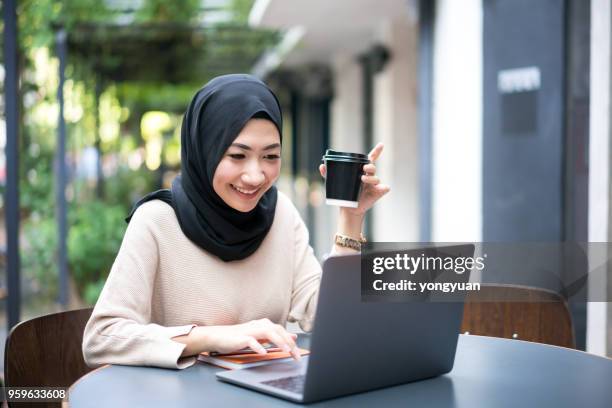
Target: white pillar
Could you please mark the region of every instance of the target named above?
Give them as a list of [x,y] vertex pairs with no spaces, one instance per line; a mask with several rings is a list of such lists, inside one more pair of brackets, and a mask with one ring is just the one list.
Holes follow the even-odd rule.
[[433,138],[432,235],[432,241],[480,241],[482,237],[482,6],[481,0],[439,0],[437,4],[434,37],[433,116]]
[[373,230],[374,240],[381,241],[412,242],[419,240],[419,228],[418,209],[419,199],[418,154],[417,94],[418,84],[418,27],[416,22],[410,21],[407,16],[402,15],[392,21],[385,22],[380,34],[382,42],[390,50],[390,58],[384,69],[375,76],[373,90],[373,134],[374,144],[380,141],[386,145],[377,166],[378,172],[382,181],[391,186],[391,192],[377,203],[373,210],[374,219]]
[[[357,56],[353,54],[339,54],[331,62],[333,73],[333,97],[330,108],[330,148],[337,150],[353,152],[361,152],[363,141],[362,102],[362,85],[361,68],[357,60]],[[332,246],[332,239],[336,231],[338,211],[338,207],[325,205],[324,203],[315,209],[318,228],[317,233],[317,246],[322,249],[319,254],[329,253]],[[325,195],[324,184],[322,182],[320,196],[323,203]]]
[[362,82],[361,69],[356,56],[352,55],[340,55],[333,60],[332,64],[334,83],[334,96],[331,105],[331,136],[330,144],[332,148],[343,151],[358,152],[362,150],[363,131],[362,112]]
[[[591,0],[591,9],[590,82],[589,181],[588,238],[589,242],[608,242],[610,221],[608,217],[610,205],[610,160],[610,76],[611,72],[610,59],[611,10],[609,0]],[[608,304],[604,302],[588,302],[587,307],[587,331],[586,348],[588,352],[603,355],[607,354],[607,312]],[[589,299],[600,300],[605,299],[606,282],[599,281],[599,285],[589,285]]]

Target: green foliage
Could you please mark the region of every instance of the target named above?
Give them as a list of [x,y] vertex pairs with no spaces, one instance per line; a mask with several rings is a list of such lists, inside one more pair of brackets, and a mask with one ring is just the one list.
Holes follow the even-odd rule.
[[148,83],[144,82],[136,83],[125,82],[117,85],[117,96],[121,103],[129,109],[142,111],[155,110],[169,112],[183,113],[195,93],[209,78],[202,77],[200,78],[194,78],[194,83],[188,84]]
[[23,227],[24,237],[26,244],[22,251],[22,270],[27,281],[31,282],[30,286],[35,288],[33,295],[53,300],[57,297],[58,291],[58,271],[56,254],[57,244],[57,228],[56,223],[53,218],[47,218],[41,219],[37,217],[32,217],[27,219]]
[[138,22],[166,22],[187,23],[194,20],[198,17],[201,0],[180,0],[176,1],[158,0],[149,0],[144,2],[142,6],[136,13],[135,20]]
[[249,14],[255,0],[232,0],[230,5],[230,9],[233,10],[234,18],[236,22],[244,24],[248,23],[248,18]]
[[83,296],[85,301],[90,304],[95,303],[112,265],[119,249],[126,226],[124,219],[126,215],[125,209],[121,206],[112,206],[99,202],[90,202],[83,205],[76,206],[70,214],[70,228],[68,242],[68,256],[70,269],[78,290]]
[[92,22],[112,19],[115,13],[106,7],[106,1],[92,0],[27,0],[18,2],[17,8],[19,37],[23,48],[27,49],[33,47],[52,47],[54,40],[54,25],[62,25],[69,29],[79,22],[87,21]]
[[[124,220],[135,200],[154,188],[152,184],[155,174],[145,170],[133,171],[126,168],[119,170],[115,177],[108,180],[105,186],[108,199],[104,201],[94,201],[92,191],[88,199],[71,205],[68,213],[69,233],[67,244],[68,248],[68,267],[78,292],[85,302],[92,305],[97,299],[117,254],[127,225]],[[33,295],[52,301],[58,296],[57,239],[57,222],[53,213],[55,208],[51,197],[45,197],[53,192],[42,188],[35,190],[29,189],[24,197],[29,197],[29,203],[33,209],[24,223],[23,271],[29,286],[35,289]],[[43,171],[42,176],[51,179],[52,173]],[[84,185],[78,188],[86,189]]]
[[46,218],[53,217],[54,206],[52,204],[55,198],[54,193],[53,186],[55,182],[53,178],[55,174],[51,171],[53,159],[49,154],[37,155],[38,161],[31,158],[25,160],[25,177],[21,177],[20,182],[20,206],[24,214],[28,214],[40,218]]
[[[120,206],[110,206],[100,202],[90,202],[74,207],[69,215],[68,258],[68,267],[78,292],[88,304],[93,304],[97,299],[119,249],[126,226],[125,220],[126,210]],[[30,287],[35,288],[34,296],[52,301],[58,297],[57,234],[57,221],[53,218],[43,218],[32,217],[24,224],[24,237],[26,244],[23,250],[22,269]]]
[[85,291],[83,295],[83,299],[89,304],[94,305],[97,300],[104,286],[106,279],[101,278],[96,282],[87,282],[87,286],[85,287]]
[[70,226],[68,242],[68,255],[70,271],[75,281],[77,289],[83,300],[89,304],[95,303],[101,291],[118,251],[127,225],[125,219],[133,203],[139,198],[155,188],[155,174],[143,168],[136,171],[121,167],[113,177],[105,180],[105,201],[95,201],[91,200],[71,206],[69,217]]
[[121,167],[118,171],[112,178],[105,180],[105,202],[114,206],[121,206],[124,210],[124,218],[135,201],[151,191],[159,187],[156,178],[157,174],[148,170],[144,167],[134,172],[128,168]]

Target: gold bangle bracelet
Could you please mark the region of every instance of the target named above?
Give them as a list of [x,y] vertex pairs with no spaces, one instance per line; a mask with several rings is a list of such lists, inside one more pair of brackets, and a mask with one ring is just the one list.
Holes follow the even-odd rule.
[[359,251],[361,250],[362,243],[366,243],[366,240],[362,233],[359,239],[356,239],[336,232],[334,242],[339,246],[353,249]]

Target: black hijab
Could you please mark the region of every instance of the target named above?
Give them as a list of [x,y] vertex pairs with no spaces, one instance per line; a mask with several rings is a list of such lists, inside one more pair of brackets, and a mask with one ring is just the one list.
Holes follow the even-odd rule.
[[280,105],[275,95],[262,81],[250,75],[242,74],[233,74],[216,77],[199,90],[193,98],[184,116],[181,131],[181,174],[174,179],[170,190],[159,190],[148,194],[137,202],[126,219],[128,224],[137,207],[152,199],[160,199],[173,207],[182,231],[190,240],[203,249],[227,262],[246,258],[257,250],[272,225],[277,201],[277,190],[273,185],[262,197],[255,208],[249,212],[240,212],[227,205],[213,190],[213,175],[224,154],[246,124],[252,117],[265,117],[273,122],[282,135],[282,119]]

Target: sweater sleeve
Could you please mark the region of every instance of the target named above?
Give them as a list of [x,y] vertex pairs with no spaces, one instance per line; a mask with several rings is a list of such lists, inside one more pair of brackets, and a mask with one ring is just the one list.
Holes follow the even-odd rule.
[[158,263],[158,249],[157,242],[153,233],[154,223],[147,214],[147,203],[137,210],[127,228],[122,244],[103,289],[85,329],[82,348],[85,361],[90,367],[105,364],[141,365],[171,368],[185,368],[195,363],[196,357],[181,358],[185,345],[172,340],[173,337],[190,333],[194,325],[167,327],[151,323],[151,308],[153,289]]
[[316,309],[322,270],[319,262],[315,256],[312,248],[309,244],[309,234],[307,228],[296,209],[294,215],[295,242],[294,267],[294,275],[291,302],[291,309],[288,317],[288,321],[293,322],[298,322],[302,330],[309,332],[312,330]]

